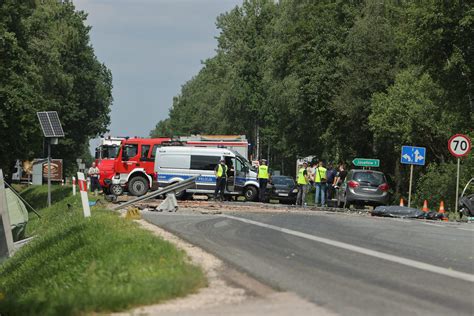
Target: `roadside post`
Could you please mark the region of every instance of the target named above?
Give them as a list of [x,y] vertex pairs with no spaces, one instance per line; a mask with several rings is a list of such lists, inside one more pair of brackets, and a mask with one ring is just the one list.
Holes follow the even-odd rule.
[[360,167],[379,167],[380,165],[380,160],[378,159],[360,158],[355,158],[352,162],[355,166]]
[[458,210],[459,191],[460,171],[460,158],[464,156],[468,155],[471,149],[471,141],[469,137],[465,135],[461,134],[455,134],[449,139],[448,144],[448,148],[450,152],[453,156],[457,158],[457,170],[456,187],[455,210],[455,215]]
[[90,217],[91,215],[88,197],[87,186],[87,182],[83,173],[79,172],[77,173],[78,177],[78,181],[82,204],[83,207],[84,217]]
[[410,165],[410,173],[409,188],[408,207],[411,207],[411,195],[412,191],[413,173],[413,165],[425,165],[426,157],[426,148],[422,147],[408,146],[402,146],[401,155],[401,163]]
[[0,168],[0,222],[0,262],[8,258],[13,253],[14,247],[10,220],[8,212],[6,197],[5,186],[3,176],[3,172]]
[[76,177],[73,176],[72,178],[72,182],[73,196],[77,195],[76,194]]

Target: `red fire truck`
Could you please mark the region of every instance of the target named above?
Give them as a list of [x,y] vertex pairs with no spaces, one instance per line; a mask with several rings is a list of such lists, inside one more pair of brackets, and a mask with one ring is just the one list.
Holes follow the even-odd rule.
[[156,149],[161,146],[163,142],[168,142],[171,138],[129,138],[122,140],[117,156],[114,161],[114,174],[103,181],[106,187],[108,187],[110,192],[116,195],[121,195],[125,189],[132,195],[137,196],[143,195],[150,189],[156,189],[158,185],[156,175],[154,169],[154,164]]

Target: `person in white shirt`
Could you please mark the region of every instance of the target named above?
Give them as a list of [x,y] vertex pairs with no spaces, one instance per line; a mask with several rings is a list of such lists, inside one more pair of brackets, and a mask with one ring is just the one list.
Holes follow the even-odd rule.
[[93,162],[91,167],[89,168],[88,173],[88,174],[90,178],[91,188],[91,192],[94,192],[94,195],[98,196],[97,195],[98,190],[100,190],[100,185],[99,181],[100,171],[95,162]]

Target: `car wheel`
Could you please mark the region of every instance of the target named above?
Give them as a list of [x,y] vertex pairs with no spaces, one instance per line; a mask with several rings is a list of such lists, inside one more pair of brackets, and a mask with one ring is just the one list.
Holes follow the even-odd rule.
[[148,182],[144,177],[138,176],[131,179],[128,184],[128,189],[131,195],[136,196],[141,196],[147,193],[147,192],[149,188]]
[[110,193],[116,196],[119,196],[123,194],[123,189],[121,185],[117,184],[112,184],[108,189]]
[[246,186],[244,193],[246,201],[255,201],[258,195],[258,193],[257,189],[253,186],[248,186],[247,188]]

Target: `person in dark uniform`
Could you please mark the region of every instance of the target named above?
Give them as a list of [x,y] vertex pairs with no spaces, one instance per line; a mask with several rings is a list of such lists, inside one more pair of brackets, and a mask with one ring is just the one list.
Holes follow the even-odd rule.
[[227,178],[227,169],[228,169],[224,159],[221,159],[219,164],[215,167],[216,182],[216,186],[214,194],[214,197],[217,201],[218,197],[222,202],[224,199],[224,194]]

